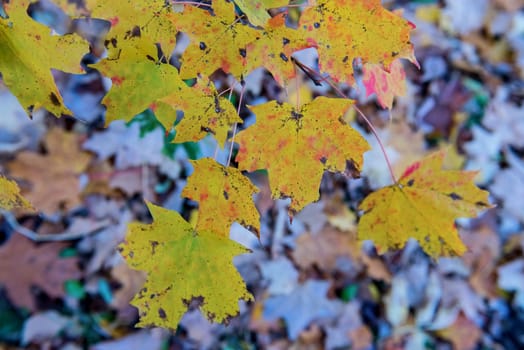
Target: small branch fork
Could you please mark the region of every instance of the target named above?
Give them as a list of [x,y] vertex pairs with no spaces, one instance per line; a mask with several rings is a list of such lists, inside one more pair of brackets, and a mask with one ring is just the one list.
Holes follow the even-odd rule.
[[[325,82],[331,87],[342,97],[349,99],[349,97],[344,93],[327,77],[323,77],[322,75],[311,68],[292,57],[291,60],[304,72],[306,76],[312,80],[315,85],[320,86],[322,82]],[[381,139],[380,138],[377,131],[367,116],[354,104],[353,107],[357,113],[361,116],[370,129],[372,133],[376,139],[386,162],[390,173],[391,178],[395,184],[398,183],[393,170],[392,166]]]

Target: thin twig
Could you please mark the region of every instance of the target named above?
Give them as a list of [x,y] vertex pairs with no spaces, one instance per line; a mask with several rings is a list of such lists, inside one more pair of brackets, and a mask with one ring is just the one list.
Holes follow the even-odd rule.
[[[379,136],[377,131],[367,116],[354,104],[352,106],[355,110],[363,119],[370,129],[372,133],[376,139],[382,152],[390,173],[391,178],[395,184],[397,182],[391,163],[387,154],[384,146]],[[311,75],[314,74],[320,77],[321,81],[325,82],[333,88],[340,96],[345,98],[350,99],[347,95],[340,90],[335,84],[328,79],[323,77],[317,72],[313,70],[313,69],[294,59],[294,62],[305,72],[307,72],[306,75],[311,78]],[[319,81],[319,80],[312,78],[313,81],[316,85]]]
[[6,222],[14,232],[18,233],[36,242],[47,242],[66,241],[79,239],[87,236],[97,234],[111,225],[111,219],[106,219],[100,222],[98,222],[95,228],[89,231],[75,232],[68,232],[40,234],[21,225],[12,213],[6,210],[0,209],[0,215],[3,216]]
[[[231,101],[232,93],[233,93],[233,89],[235,85],[234,83],[231,87],[221,92],[218,96],[222,95],[223,94],[228,91],[229,91],[229,93],[228,100]],[[213,157],[215,161],[217,160],[219,148],[220,148],[218,140],[217,141],[217,142],[214,153],[214,157]]]
[[192,1],[175,1],[177,0],[171,2],[174,4],[190,5],[194,5],[197,7],[203,6],[206,7],[212,7],[212,5],[210,4],[200,2]]
[[[228,159],[226,166],[230,166],[233,151],[234,143],[235,135],[236,137],[237,127],[238,123],[235,123],[233,129],[233,133],[230,141],[231,143],[229,152]],[[245,89],[245,85],[243,81],[241,83],[241,90],[237,109],[237,113],[239,116],[240,112],[241,106],[244,93]]]

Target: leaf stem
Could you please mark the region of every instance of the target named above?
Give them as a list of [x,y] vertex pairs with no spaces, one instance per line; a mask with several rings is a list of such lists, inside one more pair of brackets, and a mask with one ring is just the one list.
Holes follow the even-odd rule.
[[299,78],[300,78],[297,70],[297,66],[295,64],[294,66],[295,73],[296,91],[296,109],[298,112],[300,105],[300,92],[299,94],[300,85]]
[[[233,127],[233,133],[230,142],[230,148],[227,162],[226,167],[230,166],[233,150],[234,145],[234,141],[237,131],[237,127],[238,123],[235,123]],[[240,112],[241,106],[245,89],[245,84],[243,80],[241,83],[241,90],[237,109],[237,113],[239,116]]]

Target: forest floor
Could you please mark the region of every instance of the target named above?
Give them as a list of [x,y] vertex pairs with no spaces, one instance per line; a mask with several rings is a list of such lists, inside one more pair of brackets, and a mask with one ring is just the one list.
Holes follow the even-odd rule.
[[[198,204],[180,196],[190,170],[189,158],[215,155],[215,142],[209,137],[196,144],[172,145],[152,114],[145,111],[130,123],[114,122],[104,129],[102,99],[108,86],[97,72],[79,75],[55,74],[66,103],[76,115],[59,119],[38,110],[31,121],[12,94],[0,83],[0,173],[14,173],[26,197],[41,211],[40,215],[16,212],[0,215],[0,349],[130,350],[191,349],[440,349],[524,349],[524,56],[524,0],[382,1],[387,8],[404,8],[404,16],[417,25],[412,37],[420,70],[406,61],[407,95],[396,99],[391,111],[379,108],[374,97],[360,91],[347,89],[375,126],[398,175],[406,166],[438,149],[447,148],[446,168],[480,170],[476,183],[491,193],[490,200],[495,206],[474,219],[458,219],[459,234],[469,250],[462,257],[429,258],[413,240],[400,250],[378,255],[372,241],[356,241],[357,206],[367,194],[392,182],[382,152],[363,121],[351,111],[346,118],[363,133],[374,149],[366,154],[361,179],[349,179],[342,174],[325,173],[321,188],[321,200],[304,208],[290,223],[286,200],[272,200],[266,176],[257,173],[250,177],[261,190],[254,199],[261,216],[260,240],[239,225],[233,224],[230,236],[253,251],[233,260],[256,301],[241,304],[241,313],[227,325],[209,323],[196,307],[191,307],[174,333],[160,328],[137,329],[138,311],[128,303],[145,281],[145,274],[128,268],[116,248],[123,240],[130,221],[151,221],[144,199],[181,213],[187,220],[194,216]],[[246,78],[244,103],[251,106],[271,99],[294,100],[293,86],[287,96],[267,73],[259,69]],[[303,76],[299,91],[301,102],[330,92],[330,86],[315,86]],[[297,54],[302,62],[316,62],[314,49]],[[240,114],[247,124],[255,119],[244,105]],[[221,162],[228,158],[228,147],[216,155]],[[227,76],[216,74],[216,79],[228,84]],[[31,153],[36,160],[28,163],[24,155]]]

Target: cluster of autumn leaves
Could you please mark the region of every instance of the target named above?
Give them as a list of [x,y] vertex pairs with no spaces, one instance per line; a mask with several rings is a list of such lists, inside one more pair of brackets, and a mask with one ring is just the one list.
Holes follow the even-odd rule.
[[[166,7],[163,0],[144,0],[114,4],[106,1],[87,0],[84,9],[63,0],[55,0],[65,12],[74,18],[91,17],[110,21],[111,27],[105,38],[107,57],[90,66],[112,80],[112,86],[102,102],[106,107],[106,123],[119,119],[128,120],[149,107],[168,131],[172,128],[178,111],[184,111],[184,117],[176,126],[176,142],[197,141],[212,133],[221,147],[225,146],[230,128],[242,121],[231,103],[219,94],[209,76],[219,68],[241,81],[255,68],[263,67],[270,71],[277,82],[285,88],[298,73],[292,53],[313,46],[318,52],[320,70],[336,82],[355,84],[353,65],[356,58],[362,63],[367,93],[376,93],[381,105],[391,107],[394,95],[403,93],[404,73],[399,59],[404,58],[416,63],[409,39],[412,24],[382,7],[379,0],[319,0],[304,7],[296,28],[287,27],[285,12],[270,16],[266,9],[289,6],[286,0],[234,1],[244,15],[237,16],[233,2],[221,0],[195,5],[177,3]],[[212,320],[221,322],[238,313],[238,299],[253,299],[232,263],[233,257],[247,250],[228,238],[231,223],[238,222],[258,234],[260,218],[251,198],[257,189],[242,172],[267,169],[273,198],[291,198],[289,209],[291,216],[318,198],[323,171],[344,172],[349,164],[359,170],[369,146],[362,136],[341,118],[353,104],[352,100],[319,97],[301,107],[272,101],[251,108],[258,121],[228,141],[238,143],[237,169],[208,158],[193,161],[194,172],[189,178],[182,195],[199,203],[198,219],[195,227],[186,222],[179,214],[148,203],[154,221],[151,225],[132,223],[126,241],[121,247],[122,254],[133,268],[149,272],[146,284],[132,302],[141,312],[140,325],[154,325],[175,328],[192,298],[203,297],[202,309]],[[463,253],[465,249],[453,225],[455,217],[474,217],[480,209],[488,208],[487,192],[479,190],[473,183],[474,172],[441,171],[444,152],[438,152],[412,165],[395,184],[372,193],[361,204],[362,215],[358,228],[360,239],[373,239],[381,253],[390,248],[401,248],[410,237],[416,238],[427,253],[433,256]],[[5,83],[28,111],[42,107],[56,115],[69,114],[54,83],[50,68],[72,73],[81,73],[80,58],[89,51],[87,42],[75,35],[51,36],[48,28],[32,20],[26,13],[30,0],[19,0],[4,5],[8,18],[0,20],[0,69]],[[13,182],[1,178],[0,206],[7,209],[27,205]],[[180,58],[180,71],[166,62],[164,56],[176,47],[175,35],[178,31],[187,34],[191,42]],[[197,79],[191,87],[183,79]]]

